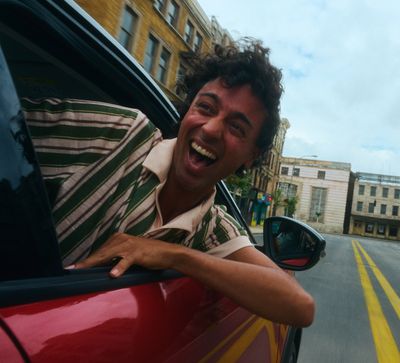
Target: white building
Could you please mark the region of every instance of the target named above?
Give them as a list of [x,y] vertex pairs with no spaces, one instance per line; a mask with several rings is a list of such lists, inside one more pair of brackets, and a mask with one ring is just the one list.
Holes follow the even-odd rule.
[[357,172],[356,178],[351,216],[350,233],[365,236],[383,238],[387,239],[400,240],[400,176],[394,176]]
[[352,191],[352,182],[351,164],[338,162],[283,157],[281,162],[280,177],[278,187],[282,192],[282,207],[277,209],[277,214],[288,214],[288,206],[293,197],[297,198],[296,208],[293,216],[298,219],[303,221],[319,231],[329,233],[342,233],[347,232],[351,205]]

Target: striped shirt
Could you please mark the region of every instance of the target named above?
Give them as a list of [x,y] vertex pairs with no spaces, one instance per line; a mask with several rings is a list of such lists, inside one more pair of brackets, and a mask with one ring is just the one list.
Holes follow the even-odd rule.
[[160,132],[143,113],[137,110],[100,102],[82,100],[60,99],[29,100],[24,99],[22,103],[44,179],[49,190],[54,192],[53,213],[61,254],[65,265],[74,263],[86,257],[100,246],[114,233],[121,232],[180,244],[218,256],[224,257],[243,247],[251,245],[245,231],[222,207],[213,204],[215,193],[193,209],[164,224],[158,205],[158,195],[166,180],[171,163],[176,140],[163,140]]

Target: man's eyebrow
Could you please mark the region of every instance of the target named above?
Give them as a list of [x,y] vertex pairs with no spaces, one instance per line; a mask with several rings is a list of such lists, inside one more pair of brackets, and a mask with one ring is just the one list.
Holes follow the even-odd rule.
[[[253,127],[253,123],[244,113],[236,111],[235,111],[230,115],[233,117],[241,119],[242,121],[250,127]],[[198,95],[200,96],[204,96],[212,98],[217,104],[220,104],[220,99],[215,93],[209,92],[204,92]]]

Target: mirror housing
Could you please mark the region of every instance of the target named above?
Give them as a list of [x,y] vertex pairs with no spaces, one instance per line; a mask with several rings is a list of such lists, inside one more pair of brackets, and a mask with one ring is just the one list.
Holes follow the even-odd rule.
[[281,216],[276,216],[265,219],[264,224],[264,236],[263,234],[264,243],[263,252],[268,256],[279,266],[284,269],[298,271],[306,270],[314,266],[321,258],[325,256],[325,251],[326,241],[318,232],[306,224],[292,218]]

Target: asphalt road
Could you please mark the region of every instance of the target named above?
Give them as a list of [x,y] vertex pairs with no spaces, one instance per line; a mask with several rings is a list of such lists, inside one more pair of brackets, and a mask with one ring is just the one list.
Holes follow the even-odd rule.
[[[314,296],[317,306],[317,310],[314,324],[303,331],[303,336],[298,363],[309,363],[313,362],[336,363],[346,362],[357,363],[400,363],[399,351],[400,347],[400,243],[362,238],[354,236],[325,235],[327,242],[327,255],[315,268],[297,274],[298,281]],[[352,240],[358,241],[362,249],[354,249]],[[362,258],[358,264],[356,258],[357,254]],[[360,270],[364,272],[360,278]],[[379,281],[383,283],[384,289]]]
[[[303,330],[303,334],[298,363],[400,363],[400,242],[392,242],[345,235],[324,235],[327,242],[327,255],[311,270],[296,273],[296,276],[304,288],[312,294],[315,299],[317,308],[315,319],[312,326]],[[256,235],[256,239],[261,243],[262,235]]]

